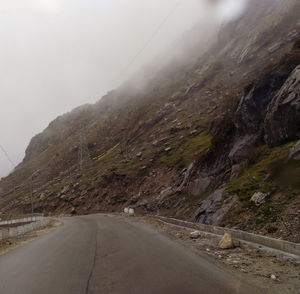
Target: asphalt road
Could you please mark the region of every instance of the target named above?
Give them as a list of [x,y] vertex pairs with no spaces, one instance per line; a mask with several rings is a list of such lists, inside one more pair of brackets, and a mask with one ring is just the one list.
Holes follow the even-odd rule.
[[0,294],[7,294],[127,294],[195,294],[201,293],[205,294],[248,293],[260,293],[254,289],[248,288],[244,281],[226,271],[222,270],[206,258],[193,252],[165,235],[153,230],[147,226],[128,219],[114,216],[95,215],[63,219],[64,225],[56,230],[8,253],[0,256]]

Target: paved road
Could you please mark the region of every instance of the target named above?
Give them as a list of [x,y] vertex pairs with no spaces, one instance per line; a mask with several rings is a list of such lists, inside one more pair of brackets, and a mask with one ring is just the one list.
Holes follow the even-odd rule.
[[64,225],[56,230],[0,257],[0,294],[129,294],[183,294],[214,293],[218,294],[235,293],[258,293],[255,289],[248,289],[243,281],[220,269],[211,262],[186,248],[162,234],[134,221],[115,216],[93,215],[63,219]]

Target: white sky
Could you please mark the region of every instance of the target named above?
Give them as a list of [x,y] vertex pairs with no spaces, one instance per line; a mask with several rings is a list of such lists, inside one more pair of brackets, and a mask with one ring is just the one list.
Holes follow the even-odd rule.
[[[187,30],[199,21],[213,18],[203,0],[184,0],[151,44],[126,73],[120,77],[119,73],[142,47],[178,1],[174,0],[0,0],[0,143],[7,151],[14,162],[18,163],[23,159],[25,150],[31,138],[42,130],[56,117],[84,103],[94,103],[106,92],[119,84],[142,65],[164,50]],[[224,19],[231,17],[240,12],[247,0],[222,0],[215,12]],[[0,150],[0,177],[5,175],[11,170],[11,166]]]

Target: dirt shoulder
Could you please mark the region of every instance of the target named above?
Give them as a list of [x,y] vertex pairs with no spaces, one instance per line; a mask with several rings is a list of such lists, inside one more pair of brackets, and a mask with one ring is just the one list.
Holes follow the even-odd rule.
[[221,267],[231,271],[235,274],[238,274],[249,281],[261,286],[263,290],[266,289],[266,293],[283,293],[300,294],[300,266],[299,262],[290,258],[284,260],[279,258],[274,255],[265,253],[262,249],[254,249],[242,244],[235,248],[223,250],[217,247],[221,237],[202,232],[201,231],[198,239],[190,239],[190,233],[196,231],[191,229],[166,223],[162,221],[148,217],[137,217],[136,220],[149,225],[162,232],[166,233],[176,240],[180,241],[186,246],[200,253],[207,255],[207,257],[213,259],[216,264]]
[[21,236],[10,238],[3,240],[0,241],[0,255],[2,255],[14,249],[32,241],[37,238],[44,235],[49,233],[58,227],[62,225],[62,223],[58,221],[54,220],[52,220],[47,226],[27,233]]

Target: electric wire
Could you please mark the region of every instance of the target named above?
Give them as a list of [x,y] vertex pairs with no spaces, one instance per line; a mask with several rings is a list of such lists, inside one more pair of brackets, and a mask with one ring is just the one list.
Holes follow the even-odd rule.
[[171,17],[178,9],[183,2],[182,0],[180,1],[178,1],[175,5],[162,21],[150,37],[145,43],[141,49],[137,52],[131,60],[118,75],[117,78],[120,78],[123,74],[127,72],[127,71],[143,53],[148,47],[159,33],[167,22]]
[[0,148],[4,154],[7,159],[13,167],[14,169],[16,166],[12,160],[10,158],[8,154],[2,145],[0,143]]

